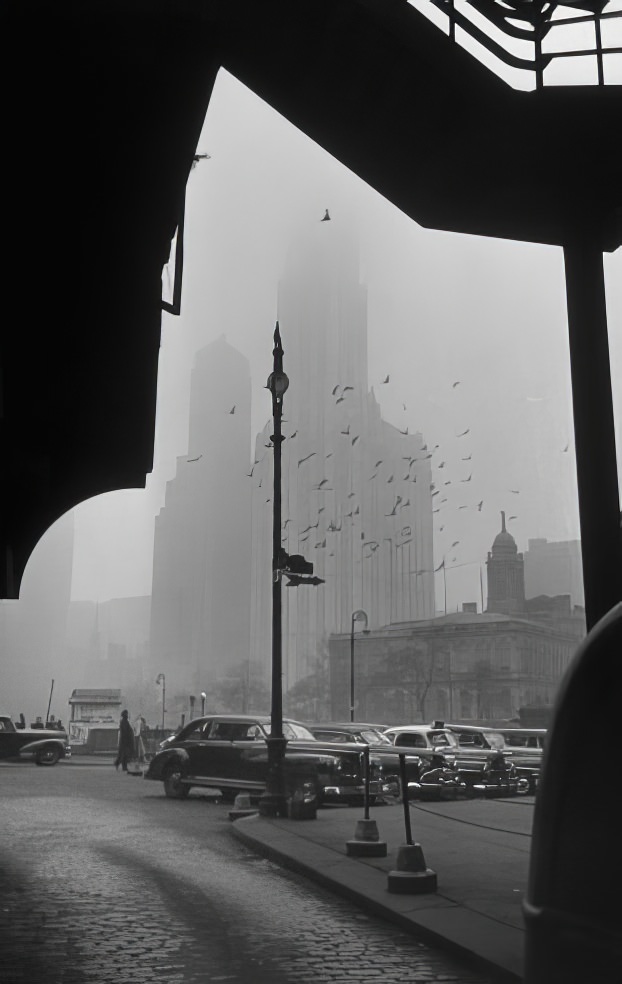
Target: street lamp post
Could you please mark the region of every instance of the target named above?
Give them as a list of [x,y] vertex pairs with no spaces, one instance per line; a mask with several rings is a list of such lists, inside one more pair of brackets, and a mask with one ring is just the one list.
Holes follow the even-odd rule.
[[161,672],[158,675],[155,681],[157,685],[162,685],[162,725],[161,723],[162,730],[164,730],[165,720],[165,712],[166,710],[165,705],[166,687],[165,678],[165,674]]
[[204,716],[205,712],[206,693],[202,691],[200,695],[201,699],[201,716]]
[[352,613],[351,620],[350,645],[350,721],[354,722],[355,690],[354,650],[354,643],[355,621],[364,621],[364,626],[363,630],[364,634],[368,634],[368,617],[365,611],[361,610],[357,610]]
[[273,370],[268,379],[266,388],[271,391],[274,434],[270,435],[274,451],[272,580],[272,663],[270,736],[267,740],[268,752],[268,771],[266,791],[259,800],[259,813],[269,816],[286,816],[286,800],[284,787],[283,764],[286,742],[283,733],[282,706],[282,635],[281,562],[281,465],[282,441],[281,424],[284,394],[288,388],[289,380],[283,369],[283,354],[278,321],[274,333]]

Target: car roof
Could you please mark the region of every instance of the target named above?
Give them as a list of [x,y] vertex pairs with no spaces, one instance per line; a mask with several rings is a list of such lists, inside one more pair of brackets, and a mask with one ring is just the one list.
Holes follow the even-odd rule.
[[371,729],[383,732],[387,726],[383,725],[373,724],[362,722],[321,722],[317,723],[309,724],[305,726],[311,730],[333,730],[350,731],[354,732],[366,729]]
[[418,733],[431,731],[442,732],[451,730],[445,726],[438,726],[427,724],[423,724],[419,725],[405,725],[395,726],[385,729],[385,731],[397,732],[395,731]]

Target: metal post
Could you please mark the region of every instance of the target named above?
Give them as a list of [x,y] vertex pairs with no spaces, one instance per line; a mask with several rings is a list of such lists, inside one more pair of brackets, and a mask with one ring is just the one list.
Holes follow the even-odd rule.
[[274,450],[273,514],[272,608],[272,654],[271,733],[267,740],[268,750],[268,775],[266,789],[259,802],[259,812],[264,815],[275,816],[285,816],[287,810],[284,786],[283,765],[286,743],[283,733],[282,706],[282,609],[280,559],[281,548],[281,447],[283,439],[281,429],[283,396],[289,382],[283,370],[283,354],[278,321],[274,331],[273,371],[268,380],[268,387],[272,394],[272,404],[274,432],[271,436]]
[[583,228],[564,249],[576,456],[586,617],[588,630],[622,598],[622,536],[620,528],[620,505],[616,461],[616,451],[602,250],[593,231]]
[[354,633],[355,613],[353,613],[351,619],[350,646],[350,722],[354,722]]
[[370,775],[370,752],[369,747],[367,744],[363,750],[364,762],[364,819],[369,821],[370,797],[369,793]]
[[402,797],[405,825],[406,845],[413,845],[409,807],[407,774],[406,769],[406,756],[403,752],[399,754],[400,773],[402,789]]

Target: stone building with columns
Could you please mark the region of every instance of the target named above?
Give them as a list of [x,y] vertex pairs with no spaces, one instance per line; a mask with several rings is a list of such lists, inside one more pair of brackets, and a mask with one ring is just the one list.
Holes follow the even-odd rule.
[[326,717],[336,721],[349,716],[351,657],[354,653],[355,716],[360,720],[394,723],[422,722],[437,718],[452,720],[504,720],[516,716],[521,706],[551,705],[564,672],[585,632],[584,609],[572,606],[569,595],[525,599],[522,559],[513,537],[507,532],[502,514],[502,527],[488,556],[489,587],[488,610],[483,613],[472,612],[466,604],[463,611],[434,618],[388,624],[365,635],[345,633],[332,635],[329,642],[331,705]]

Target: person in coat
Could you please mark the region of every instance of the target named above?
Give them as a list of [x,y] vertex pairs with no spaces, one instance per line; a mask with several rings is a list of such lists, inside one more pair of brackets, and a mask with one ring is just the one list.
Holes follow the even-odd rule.
[[135,757],[134,731],[129,720],[129,715],[127,710],[123,710],[121,714],[118,743],[118,751],[115,763],[117,771],[120,764],[124,772],[128,772],[128,761]]

